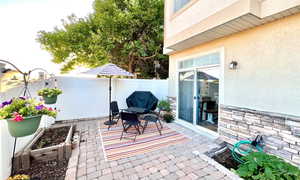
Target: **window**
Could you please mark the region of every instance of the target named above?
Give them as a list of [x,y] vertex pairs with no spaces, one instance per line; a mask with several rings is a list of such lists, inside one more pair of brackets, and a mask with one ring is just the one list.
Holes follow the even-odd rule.
[[189,2],[192,0],[174,0],[174,12],[176,12],[182,8]]
[[184,69],[196,67],[205,66],[211,65],[220,64],[220,53],[216,52],[217,53],[214,53],[202,56],[189,59],[182,61],[179,64],[179,69]]

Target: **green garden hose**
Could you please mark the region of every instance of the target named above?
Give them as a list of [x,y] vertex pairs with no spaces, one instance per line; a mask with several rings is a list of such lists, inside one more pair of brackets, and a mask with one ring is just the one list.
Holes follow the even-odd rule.
[[[245,162],[239,157],[239,156],[237,152],[237,150],[240,154],[244,155],[247,155],[252,152],[253,152],[254,147],[257,151],[262,152],[263,150],[263,148],[262,147],[258,145],[254,146],[252,144],[253,141],[247,140],[244,140],[240,141],[235,144],[234,145],[232,149],[231,153],[234,159],[238,162],[242,164],[243,163]],[[245,151],[240,148],[241,145],[249,145],[249,146],[248,150]]]

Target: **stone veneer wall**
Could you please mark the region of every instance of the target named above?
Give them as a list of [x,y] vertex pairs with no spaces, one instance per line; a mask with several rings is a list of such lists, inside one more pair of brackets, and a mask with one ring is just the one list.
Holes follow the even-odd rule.
[[233,144],[239,140],[243,140],[248,139],[253,140],[258,134],[263,135],[265,144],[265,152],[276,155],[284,159],[300,166],[300,117],[291,116],[282,114],[259,111],[248,109],[236,107],[221,105],[220,109],[219,128],[218,130],[220,135],[223,140],[231,144]]

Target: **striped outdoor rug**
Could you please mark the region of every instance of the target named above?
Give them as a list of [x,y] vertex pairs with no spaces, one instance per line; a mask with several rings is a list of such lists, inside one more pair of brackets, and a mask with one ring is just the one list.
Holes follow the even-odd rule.
[[[147,128],[145,130],[144,134],[138,135],[137,136],[135,141],[133,141],[135,135],[128,133],[124,133],[122,141],[120,138],[122,131],[122,126],[120,120],[118,125],[114,126],[108,131],[106,126],[103,121],[100,126],[103,143],[103,147],[106,160],[116,160],[133,156],[153,151],[172,145],[181,143],[190,139],[181,134],[171,129],[164,123],[163,126],[162,135],[160,135],[154,123],[149,123]],[[131,132],[135,132],[135,128],[131,128],[127,131]]]

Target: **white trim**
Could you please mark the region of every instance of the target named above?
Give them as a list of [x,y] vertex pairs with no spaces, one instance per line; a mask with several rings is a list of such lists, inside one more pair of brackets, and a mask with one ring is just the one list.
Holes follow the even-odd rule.
[[220,172],[224,174],[229,178],[227,179],[238,180],[244,180],[241,178],[236,174],[225,167],[217,162],[213,159],[204,154],[199,154],[199,157],[203,160],[210,164],[220,171]]
[[224,103],[225,99],[224,99],[225,97],[225,77],[224,79],[225,73],[225,48],[223,47],[221,48],[220,49],[220,71],[219,88],[219,104],[226,104]]
[[197,110],[198,106],[197,107],[198,103],[194,103],[198,101],[199,100],[195,101],[195,98],[198,99],[198,96],[196,95],[197,91],[197,78],[198,74],[197,73],[197,69],[195,69],[194,72],[194,81],[193,88],[194,86],[193,93],[194,93],[193,96],[193,103],[194,101],[193,106],[193,125],[195,125],[196,127],[197,123],[196,121],[197,117],[197,112],[196,114]]
[[[219,91],[219,104],[224,104],[224,86],[225,56],[225,47],[221,47],[216,49],[209,51],[197,53],[187,56],[184,57],[180,59],[176,60],[176,75],[175,79],[176,79],[175,87],[176,95],[176,122],[188,128],[199,131],[204,135],[205,134],[216,137],[217,135],[218,137],[218,133],[215,132],[206,128],[199,126],[196,122],[195,117],[193,117],[193,124],[191,124],[185,121],[179,119],[179,113],[179,72],[194,71],[195,74],[195,72],[200,69],[211,68],[216,67],[220,67]],[[191,67],[191,68],[180,69],[179,66],[180,62],[196,57],[208,55],[217,52],[220,54],[220,64],[216,64],[200,66]],[[220,105],[219,108],[219,116],[217,117],[220,117]],[[193,116],[195,116],[195,113],[193,113]]]
[[163,54],[169,54],[173,52],[174,52],[174,50],[169,48],[164,47],[163,50]]
[[192,68],[177,69],[177,72],[181,72],[192,71],[196,69],[201,69],[212,68],[222,66],[219,64],[215,64],[211,65],[207,65],[201,66],[190,67]]
[[209,51],[197,53],[187,56],[186,56],[182,58],[177,60],[176,69],[177,71],[181,71],[181,70],[185,71],[196,68],[209,67],[213,67],[219,65],[223,64],[222,63],[222,62],[219,63],[221,64],[213,64],[201,66],[197,66],[189,68],[182,68],[180,69],[179,67],[181,62],[197,57],[200,57],[215,53],[220,53],[220,60],[221,62],[222,60],[222,54],[224,57],[224,47],[220,47],[222,48],[219,48]]
[[207,137],[214,140],[218,138],[219,136],[219,134],[213,131],[206,128],[200,127],[201,126],[191,124],[183,120],[177,119],[176,118],[175,123],[176,123],[181,125],[194,131],[199,134]]
[[179,112],[179,108],[178,104],[179,100],[179,87],[178,89],[179,83],[179,73],[176,69],[175,77],[176,75],[175,79],[176,83],[175,81],[175,86],[176,100],[176,119],[180,118],[179,117],[179,113],[177,112]]
[[220,53],[221,52],[224,50],[224,47],[219,47],[221,48],[217,48],[213,50],[203,52],[195,53],[191,54],[193,55],[186,56],[178,60],[177,61],[178,65],[177,66],[177,70],[179,67],[179,62],[181,62],[192,58],[199,57],[211,54],[218,52]]

